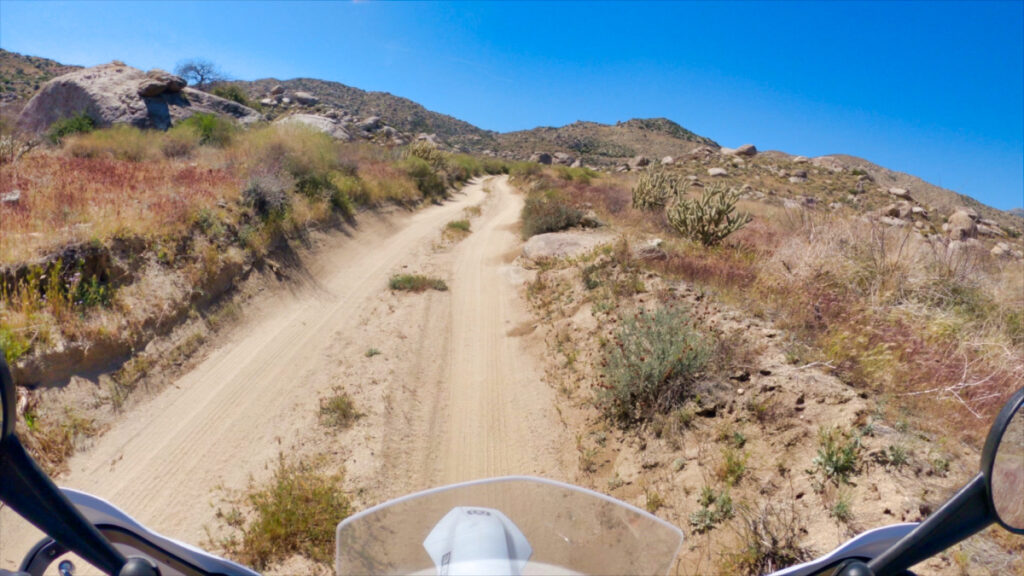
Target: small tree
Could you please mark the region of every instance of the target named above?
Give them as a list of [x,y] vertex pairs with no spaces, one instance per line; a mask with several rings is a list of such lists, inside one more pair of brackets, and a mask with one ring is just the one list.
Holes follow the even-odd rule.
[[726,189],[723,185],[717,184],[705,189],[700,200],[694,200],[678,197],[676,203],[669,208],[666,214],[668,222],[685,237],[700,242],[705,246],[717,245],[728,236],[748,223],[751,218],[749,214],[735,212],[735,206],[739,198],[738,192],[733,189]]
[[181,76],[192,85],[198,88],[205,88],[213,84],[225,81],[227,78],[214,63],[208,60],[200,58],[191,58],[179,62],[175,69],[175,74]]

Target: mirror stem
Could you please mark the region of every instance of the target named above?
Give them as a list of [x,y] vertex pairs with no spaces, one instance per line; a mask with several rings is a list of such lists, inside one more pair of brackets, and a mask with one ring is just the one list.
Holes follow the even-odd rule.
[[993,523],[993,515],[989,508],[985,476],[979,473],[973,480],[937,511],[896,544],[879,556],[870,561],[868,565],[876,576],[889,576],[901,573],[914,565],[971,536]]
[[0,500],[48,535],[107,574],[118,574],[127,560],[76,509],[24,449],[17,436],[12,435],[0,442]]

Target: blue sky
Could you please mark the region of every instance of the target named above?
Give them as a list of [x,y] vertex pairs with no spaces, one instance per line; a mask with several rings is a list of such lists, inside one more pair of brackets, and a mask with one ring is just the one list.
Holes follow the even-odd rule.
[[88,66],[118,59],[140,68],[172,68],[180,59],[196,56],[209,58],[240,79],[314,77],[399,95],[488,129],[506,131],[589,120],[610,123],[631,118],[663,116],[729,147],[745,143],[807,156],[847,152],[1006,209],[1024,205],[1024,1],[974,2],[813,2],[631,3],[229,2],[29,2],[0,0],[0,48]]

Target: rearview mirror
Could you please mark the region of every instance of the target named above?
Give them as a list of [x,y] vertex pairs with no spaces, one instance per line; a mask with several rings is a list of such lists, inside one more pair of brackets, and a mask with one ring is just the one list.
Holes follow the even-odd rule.
[[1024,535],[1024,411],[1020,410],[1024,402],[1024,388],[1013,396],[997,417],[986,443],[982,463],[982,472],[988,479],[991,508],[994,512],[999,523],[1012,532]]
[[0,348],[0,420],[0,445],[9,437],[13,435],[16,418],[16,394],[12,377],[4,356],[4,352]]

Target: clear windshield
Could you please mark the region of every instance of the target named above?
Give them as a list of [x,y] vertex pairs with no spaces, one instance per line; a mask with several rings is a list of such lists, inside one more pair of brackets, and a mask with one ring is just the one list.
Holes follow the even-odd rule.
[[595,492],[552,481],[532,478],[513,477],[479,481],[440,488],[398,499],[370,509],[344,520],[337,529],[336,570],[338,575],[359,574],[437,574],[437,569],[423,545],[424,540],[439,521],[454,508],[462,506],[498,509],[511,520],[525,536],[533,552],[522,574],[666,574],[684,538],[679,529],[641,510]]

